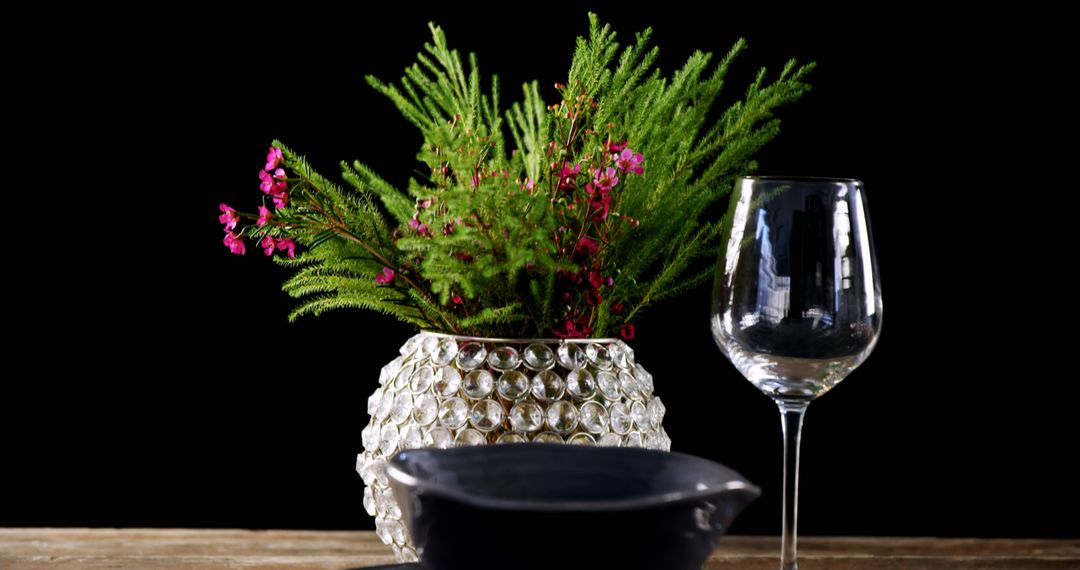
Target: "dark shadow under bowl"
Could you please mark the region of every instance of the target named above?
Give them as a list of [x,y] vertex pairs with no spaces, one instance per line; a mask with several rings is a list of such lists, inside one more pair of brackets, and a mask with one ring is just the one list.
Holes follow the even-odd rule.
[[737,514],[761,492],[737,473],[715,462],[687,455],[631,448],[590,448],[567,445],[513,444],[440,450],[432,449],[402,451],[389,462],[387,472],[406,525],[424,565],[432,570],[616,568],[622,570],[698,570]]

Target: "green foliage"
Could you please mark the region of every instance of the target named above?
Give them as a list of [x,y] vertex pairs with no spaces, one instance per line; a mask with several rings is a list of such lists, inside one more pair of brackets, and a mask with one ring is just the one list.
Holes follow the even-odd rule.
[[[485,336],[613,335],[651,304],[706,280],[722,224],[703,220],[707,209],[725,196],[735,177],[755,169],[753,154],[780,131],[774,109],[797,99],[810,88],[803,80],[813,65],[798,66],[790,60],[771,81],[763,68],[743,96],[718,114],[714,109],[730,66],[746,45],[741,40],[715,65],[711,54],[696,52],[672,77],[665,77],[653,66],[658,50],[649,46],[649,29],[621,52],[613,31],[591,14],[589,36],[578,40],[567,82],[558,86],[560,100],[546,105],[536,82],[523,85],[523,100],[501,111],[496,78],[486,92],[473,54],[465,65],[440,28],[431,25],[433,39],[396,84],[368,78],[424,136],[417,158],[427,167],[423,178],[412,180],[406,189],[397,189],[359,162],[341,164],[346,190],[315,173],[304,159],[279,143],[288,175],[289,205],[275,210],[269,224],[248,226],[239,232],[259,240],[292,238],[302,247],[300,256],[274,258],[296,270],[283,288],[302,301],[289,318],[345,307],[381,311],[425,329]],[[644,173],[637,173],[616,160],[621,141],[644,156]],[[604,187],[593,174],[618,166],[619,183]],[[567,175],[563,170],[575,164],[581,171]]]
[[723,88],[725,77],[733,61],[747,46],[740,39],[720,62],[710,69],[711,54],[696,52],[669,81],[654,71],[646,75],[657,52],[647,48],[649,32],[639,34],[635,45],[625,49],[613,74],[607,70],[617,48],[612,31],[591,15],[591,42],[579,42],[577,57],[589,60],[573,66],[571,76],[582,82],[584,92],[604,94],[591,126],[599,130],[609,123],[622,126],[622,138],[630,141],[649,159],[646,177],[628,180],[616,209],[640,221],[645,230],[632,233],[615,253],[621,273],[619,296],[632,303],[631,317],[646,306],[691,287],[708,278],[710,269],[694,262],[713,259],[722,224],[700,222],[704,210],[730,192],[735,177],[755,170],[752,154],[779,133],[779,120],[773,117],[773,109],[800,98],[810,87],[803,81],[814,65],[797,66],[795,60],[788,61],[775,81],[766,84],[766,69],[760,70],[743,99],[730,105],[715,124],[707,127],[706,120]]

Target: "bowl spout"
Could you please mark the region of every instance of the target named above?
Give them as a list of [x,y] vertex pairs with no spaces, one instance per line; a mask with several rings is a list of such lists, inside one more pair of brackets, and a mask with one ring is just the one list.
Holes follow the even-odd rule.
[[713,541],[717,541],[729,528],[738,515],[751,503],[760,496],[760,491],[757,487],[748,484],[733,484],[731,488],[720,491],[714,496],[702,500],[694,513],[697,523],[702,530],[708,530]]

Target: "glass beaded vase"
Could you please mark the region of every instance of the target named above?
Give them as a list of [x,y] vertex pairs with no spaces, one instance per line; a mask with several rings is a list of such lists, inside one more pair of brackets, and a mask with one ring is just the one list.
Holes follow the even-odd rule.
[[371,420],[362,432],[363,453],[357,456],[357,469],[365,484],[363,504],[367,512],[375,517],[376,533],[383,542],[391,546],[399,563],[417,560],[384,472],[386,459],[401,450],[424,447],[446,447],[523,442],[564,443],[580,445],[629,446],[669,451],[671,442],[661,424],[666,408],[655,394],[652,376],[635,360],[634,351],[619,339],[492,339],[423,332],[409,339],[400,349],[401,355],[381,369],[379,387],[368,399],[367,407]]

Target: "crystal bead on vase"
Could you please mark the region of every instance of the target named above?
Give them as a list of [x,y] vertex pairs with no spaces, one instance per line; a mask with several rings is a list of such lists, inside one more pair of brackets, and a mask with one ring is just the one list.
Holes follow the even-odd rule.
[[446,448],[460,446],[532,442],[595,446],[643,447],[669,452],[671,441],[662,426],[666,407],[654,393],[653,377],[637,362],[631,347],[618,339],[490,339],[422,332],[405,341],[399,356],[382,368],[378,387],[366,401],[371,420],[360,434],[364,451],[358,455],[356,468],[365,485],[362,505],[375,519],[377,537],[392,547],[399,563],[417,561],[417,556],[402,522],[384,471],[387,458],[402,450],[423,447]]

